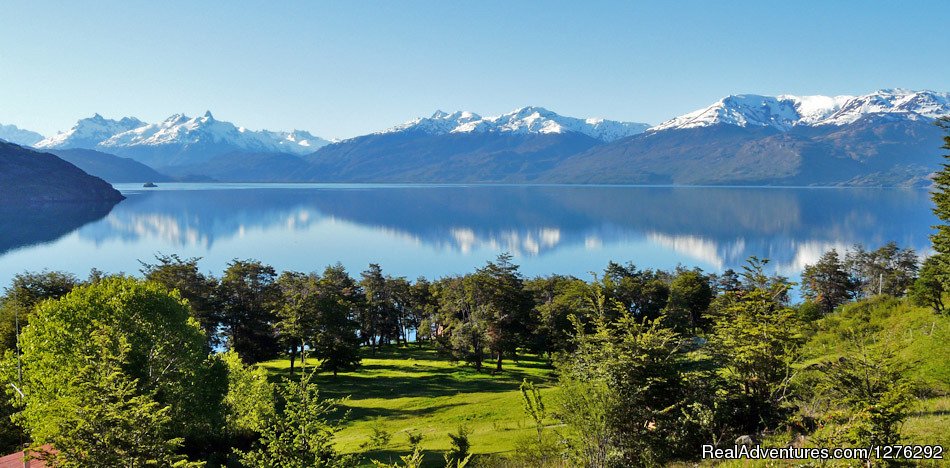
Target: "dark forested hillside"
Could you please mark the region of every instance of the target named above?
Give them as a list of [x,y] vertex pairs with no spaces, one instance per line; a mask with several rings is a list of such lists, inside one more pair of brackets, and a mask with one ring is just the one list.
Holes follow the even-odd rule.
[[420,132],[391,133],[367,135],[327,146],[307,157],[313,166],[301,174],[299,179],[315,181],[441,183],[474,182],[530,182],[569,156],[599,145],[600,141],[579,133],[547,134],[458,134],[432,135]]
[[723,125],[669,130],[638,135],[597,147],[569,158],[538,177],[538,182],[573,183],[611,183],[701,185],[794,185],[921,186],[929,184],[927,176],[938,169],[932,143],[941,133],[930,121],[893,120],[879,116],[865,118],[846,126],[797,127],[785,133],[769,127],[752,128]]
[[56,149],[49,152],[78,167],[88,174],[101,178],[111,183],[167,182],[172,180],[170,177],[132,159],[119,157],[114,155],[93,150],[83,149]]
[[5,142],[0,142],[0,201],[7,203],[78,201],[105,201],[118,202],[124,198],[120,193],[103,180],[89,175],[77,167],[51,154],[38,152]]
[[218,156],[207,161],[194,164],[187,164],[160,168],[165,172],[181,180],[187,180],[200,176],[223,182],[290,182],[303,181],[298,174],[309,168],[309,164],[298,156],[285,153],[259,153],[234,152]]

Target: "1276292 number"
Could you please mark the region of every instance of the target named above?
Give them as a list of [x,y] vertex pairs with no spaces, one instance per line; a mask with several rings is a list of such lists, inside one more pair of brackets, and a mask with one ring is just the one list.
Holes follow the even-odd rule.
[[879,459],[943,459],[944,448],[939,445],[888,445],[884,446],[877,446],[873,448],[875,457]]

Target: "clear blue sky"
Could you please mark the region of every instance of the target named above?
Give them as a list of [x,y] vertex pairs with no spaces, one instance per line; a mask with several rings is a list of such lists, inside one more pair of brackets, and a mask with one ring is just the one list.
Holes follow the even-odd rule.
[[374,1],[299,2],[133,1],[58,2],[5,0],[0,19],[0,121],[49,134],[70,127],[76,119],[98,112],[113,118],[130,115],[154,122],[180,111],[193,116],[210,108],[216,117],[255,129],[305,129],[332,139],[375,131],[433,111],[465,109],[491,116],[525,105],[540,105],[563,114],[655,123],[709,104],[729,93],[858,94],[886,87],[950,91],[950,1],[732,1],[649,2]]

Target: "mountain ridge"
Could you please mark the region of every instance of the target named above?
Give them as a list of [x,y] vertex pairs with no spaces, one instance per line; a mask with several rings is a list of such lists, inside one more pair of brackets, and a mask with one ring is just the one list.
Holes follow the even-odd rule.
[[189,117],[183,114],[175,114],[158,123],[146,123],[134,117],[126,117],[119,120],[108,119],[96,114],[92,117],[79,120],[71,129],[45,139],[35,145],[41,149],[71,149],[78,148],[96,150],[131,158],[155,168],[204,162],[213,157],[238,151],[253,152],[278,152],[302,155],[310,153],[329,142],[304,131],[277,132],[265,130],[253,131],[226,121],[217,120],[209,111],[199,117]]
[[862,95],[814,96],[737,94],[656,125],[564,116],[534,105],[487,118],[470,111],[438,112],[384,130],[331,143],[301,131],[285,132],[251,131],[217,119],[209,112],[197,118],[176,114],[157,124],[146,124],[132,117],[112,121],[97,114],[36,145],[42,147],[95,143],[92,149],[134,159],[166,174],[197,180],[296,182],[517,183],[543,183],[852,185],[927,186],[929,174],[939,169],[939,133],[931,121],[950,114],[950,93],[925,90],[883,89]]
[[115,203],[125,198],[110,185],[98,177],[91,176],[72,164],[63,160],[52,154],[32,150],[12,143],[0,142],[0,203],[13,204],[47,202],[94,202]]

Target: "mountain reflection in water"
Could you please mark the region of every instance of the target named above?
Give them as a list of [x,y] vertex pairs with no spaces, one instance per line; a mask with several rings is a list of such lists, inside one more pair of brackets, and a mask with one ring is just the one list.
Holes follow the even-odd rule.
[[[712,271],[738,267],[751,255],[770,258],[778,271],[793,276],[828,248],[844,249],[856,243],[874,247],[890,240],[918,249],[926,249],[933,218],[927,193],[922,190],[567,186],[459,186],[166,184],[154,191],[120,186],[128,198],[103,217],[54,242],[53,229],[32,229],[22,232],[0,231],[0,249],[42,243],[0,255],[0,280],[7,281],[14,272],[47,268],[72,269],[81,274],[94,266],[104,270],[135,272],[138,259],[148,260],[157,252],[206,257],[201,266],[218,274],[232,258],[258,258],[280,269],[314,270],[339,260],[354,274],[374,261],[393,274],[437,276],[468,271],[503,251],[512,252],[526,274],[566,273],[586,277],[588,271],[601,270],[608,259],[633,262],[642,267],[671,268],[679,263]],[[57,264],[55,251],[69,248],[74,259]],[[60,230],[70,231],[78,226],[64,221]],[[48,216],[44,223],[59,224],[59,217]]]

